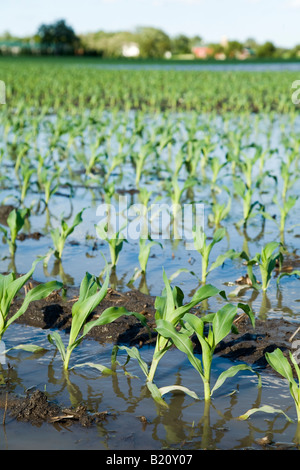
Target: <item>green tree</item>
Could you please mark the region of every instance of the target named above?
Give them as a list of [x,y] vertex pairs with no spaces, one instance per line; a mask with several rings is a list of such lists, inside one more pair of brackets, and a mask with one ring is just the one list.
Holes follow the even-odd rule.
[[171,50],[171,41],[168,35],[162,31],[162,30],[150,27],[141,27],[137,29],[137,41],[139,45],[140,49],[140,56],[146,58],[159,58],[163,57],[166,52]]
[[191,52],[191,42],[190,38],[185,35],[181,34],[178,34],[171,42],[171,49],[174,54],[187,54]]
[[52,24],[42,24],[38,29],[36,36],[36,38],[45,49],[55,53],[56,54],[73,53],[75,49],[79,44],[79,39],[72,28],[66,24],[65,20],[60,20]]
[[276,48],[274,44],[272,42],[268,41],[258,47],[257,50],[257,57],[265,58],[269,58],[274,56],[276,52]]
[[238,41],[234,40],[233,41],[229,41],[226,48],[225,47],[225,52],[226,56],[231,58],[236,57],[236,54],[242,51],[244,47],[243,44]]

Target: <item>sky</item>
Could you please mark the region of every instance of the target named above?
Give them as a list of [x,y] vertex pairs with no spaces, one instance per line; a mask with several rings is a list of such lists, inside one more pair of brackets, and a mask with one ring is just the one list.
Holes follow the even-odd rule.
[[223,37],[232,40],[244,41],[249,38],[255,38],[260,44],[270,39],[277,47],[292,47],[300,42],[300,0],[0,0],[0,34],[6,31],[20,37],[33,35],[42,23],[48,24],[63,18],[78,34],[102,30],[107,31],[132,31],[139,26],[153,26],[163,30],[172,37],[178,34],[185,34],[189,36],[199,35],[206,42],[220,42]]

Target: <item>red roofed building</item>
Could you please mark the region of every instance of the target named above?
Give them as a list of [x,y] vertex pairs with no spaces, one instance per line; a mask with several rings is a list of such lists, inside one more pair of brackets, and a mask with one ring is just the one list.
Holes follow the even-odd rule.
[[206,46],[198,46],[191,49],[196,58],[203,59],[204,59],[212,55],[213,55],[213,49]]

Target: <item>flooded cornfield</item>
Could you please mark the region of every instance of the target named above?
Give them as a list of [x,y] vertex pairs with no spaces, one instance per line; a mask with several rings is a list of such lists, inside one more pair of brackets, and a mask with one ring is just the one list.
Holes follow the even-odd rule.
[[0,391],[1,449],[181,450],[299,449],[299,289],[300,259],[299,184],[300,109],[292,102],[290,85],[295,79],[295,72],[164,70],[111,70],[39,59],[18,61],[1,58],[0,69],[6,85],[6,104],[0,106],[0,231],[1,387]]

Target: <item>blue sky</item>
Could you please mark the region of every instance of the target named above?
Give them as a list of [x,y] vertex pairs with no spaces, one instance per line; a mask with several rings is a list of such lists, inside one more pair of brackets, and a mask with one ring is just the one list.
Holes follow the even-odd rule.
[[245,40],[250,37],[254,38],[259,42],[270,40],[279,46],[290,47],[300,43],[300,0],[49,0],[0,0],[0,33],[7,31],[19,36],[34,34],[41,23],[50,23],[58,19],[64,18],[74,29],[77,34],[96,31],[101,29],[106,31],[133,30],[138,26],[152,26],[160,28],[172,36],[181,33],[191,36],[200,35],[207,42],[219,42],[224,35],[229,39]]

